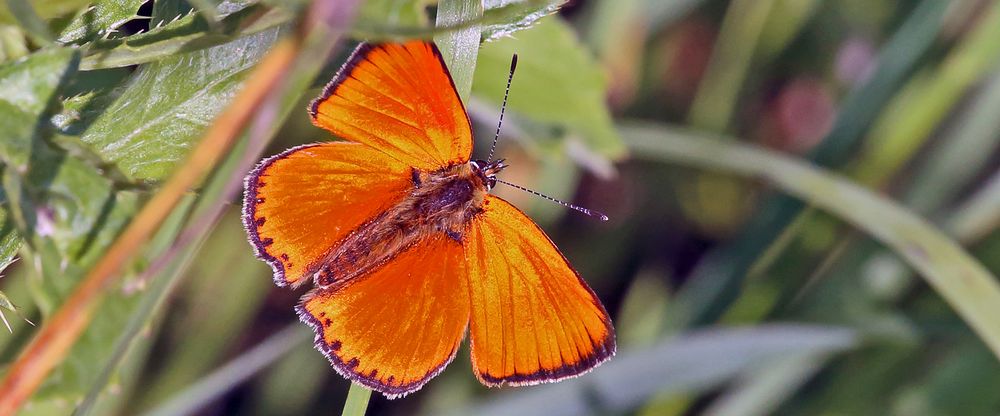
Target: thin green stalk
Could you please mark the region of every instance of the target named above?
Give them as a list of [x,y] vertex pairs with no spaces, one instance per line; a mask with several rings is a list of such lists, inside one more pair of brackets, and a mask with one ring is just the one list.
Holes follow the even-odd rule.
[[342,414],[342,416],[364,416],[369,402],[372,391],[356,383],[351,383],[351,384]]
[[848,180],[795,159],[731,140],[708,137],[653,124],[634,124],[620,127],[623,137],[636,156],[671,163],[676,163],[769,181],[779,188],[854,225],[892,249],[921,274],[924,278],[967,323],[996,355],[1000,358],[1000,324],[995,318],[1000,315],[1000,285],[986,268],[940,231],[908,210]]

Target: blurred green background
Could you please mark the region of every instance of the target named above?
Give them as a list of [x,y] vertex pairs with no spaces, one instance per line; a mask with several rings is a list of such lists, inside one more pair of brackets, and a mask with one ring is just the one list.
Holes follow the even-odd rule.
[[[617,326],[618,356],[584,377],[550,385],[489,390],[472,374],[466,345],[443,373],[411,396],[391,401],[373,393],[367,414],[553,414],[718,415],[799,414],[991,415],[1000,412],[998,345],[1000,306],[995,277],[1000,266],[1000,1],[974,0],[670,0],[480,1],[370,0],[362,3],[345,42],[328,62],[312,62],[319,76],[291,81],[276,117],[259,116],[245,139],[174,212],[106,296],[91,326],[24,408],[22,414],[288,415],[341,413],[349,386],[312,347],[310,329],[298,323],[292,308],[304,291],[275,288],[267,266],[254,258],[240,222],[239,196],[225,191],[225,181],[242,176],[241,158],[258,159],[253,149],[268,141],[266,156],[294,145],[331,139],[310,123],[304,109],[359,40],[432,36],[457,58],[448,60],[477,132],[477,157],[484,157],[493,136],[511,54],[520,54],[498,152],[511,165],[503,179],[608,214],[604,223],[510,188],[495,189],[538,221],[601,298]],[[142,205],[174,170],[275,39],[294,33],[294,23],[309,13],[307,2],[189,0],[47,1],[8,0],[0,10],[0,257],[1,375],[38,328],[54,312]],[[484,39],[481,48],[461,46],[470,37]],[[470,21],[457,9],[479,4]]]

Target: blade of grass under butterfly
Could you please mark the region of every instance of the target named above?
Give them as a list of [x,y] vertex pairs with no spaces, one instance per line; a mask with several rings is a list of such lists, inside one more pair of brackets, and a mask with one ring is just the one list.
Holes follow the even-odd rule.
[[361,416],[365,415],[372,391],[356,383],[351,383],[351,384],[342,414],[342,416]]
[[891,201],[836,175],[798,160],[756,147],[692,133],[662,125],[631,123],[620,126],[623,136],[637,157],[671,163],[675,163],[747,177],[763,179],[785,191],[859,228],[892,249],[918,271],[921,275],[968,324],[1000,358],[1000,323],[994,318],[1000,315],[1000,285],[985,267],[944,234],[921,218]]

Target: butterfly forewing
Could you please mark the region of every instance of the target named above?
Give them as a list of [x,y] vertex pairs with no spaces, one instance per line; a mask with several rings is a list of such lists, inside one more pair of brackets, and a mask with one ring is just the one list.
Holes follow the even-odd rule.
[[273,268],[275,281],[279,286],[299,284],[308,280],[319,267],[326,254],[340,241],[367,221],[402,200],[412,185],[410,167],[370,147],[355,143],[329,142],[297,147],[262,161],[247,177],[244,207],[244,223],[258,256],[267,261]]
[[332,132],[345,139],[369,145],[408,165],[423,171],[434,171],[469,160],[472,148],[472,136],[470,122],[436,46],[428,42],[415,41],[402,44],[362,45],[358,47],[340,72],[310,108],[313,123]]

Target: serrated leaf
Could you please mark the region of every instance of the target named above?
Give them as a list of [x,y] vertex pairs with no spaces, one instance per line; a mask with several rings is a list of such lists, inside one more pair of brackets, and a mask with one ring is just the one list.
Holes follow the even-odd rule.
[[33,53],[23,61],[11,62],[0,65],[0,100],[8,103],[22,111],[32,114],[40,114],[49,102],[59,83],[69,69],[75,56],[75,51],[67,48],[49,48]]
[[137,17],[136,14],[145,0],[103,0],[91,3],[90,7],[79,10],[57,37],[57,41],[65,44],[91,41],[108,36],[127,22]]
[[607,84],[602,69],[579,41],[566,21],[554,15],[542,20],[529,29],[518,32],[517,37],[498,40],[482,45],[473,84],[473,94],[499,105],[502,100],[512,54],[519,55],[517,70],[510,88],[508,110],[513,110],[532,120],[552,125],[580,137],[590,151],[607,158],[617,158],[625,155],[625,148],[613,126],[610,112],[605,102]]
[[488,42],[512,35],[515,32],[529,28],[543,17],[553,14],[568,1],[566,0],[484,0],[484,7],[488,11],[507,8],[511,11],[507,21],[487,24],[482,29],[482,36],[483,42]]
[[[90,47],[90,52],[81,63],[81,69],[86,70],[121,67],[136,65],[176,56],[176,54],[197,51],[231,42],[236,39],[257,33],[280,25],[290,21],[294,16],[281,9],[267,9],[260,5],[253,5],[227,14],[213,26],[202,16],[195,13],[188,13],[169,20],[159,19],[148,32],[121,38],[94,42]],[[172,9],[164,12],[176,12]]]
[[65,97],[58,112],[51,117],[50,122],[62,135],[80,136],[122,92],[117,87],[131,75],[131,71],[124,69],[109,69],[107,70],[79,72],[61,96]]
[[120,96],[82,135],[82,140],[107,161],[115,163],[126,176],[133,180],[158,180],[164,178],[178,161],[186,155],[189,148],[215,116],[229,101],[241,85],[244,77],[276,38],[278,30],[271,30],[224,45],[176,56],[141,66],[126,84]]
[[[384,0],[375,0],[366,4],[350,32],[354,37],[371,41],[394,41],[400,38],[421,38],[428,39],[475,27],[481,29],[487,36],[487,40],[493,40],[529,27],[543,17],[554,12],[567,1],[549,0],[492,0],[485,3],[481,16],[471,19],[464,19],[435,26],[430,26],[424,10],[428,4],[433,4],[435,0],[408,0],[404,1]],[[439,14],[441,10],[440,3],[438,9]]]
[[37,129],[41,128],[38,117],[53,98],[56,88],[68,71],[75,70],[74,51],[63,48],[53,48],[36,52],[23,60],[0,65],[0,160],[21,172],[26,172],[32,141]]

